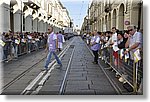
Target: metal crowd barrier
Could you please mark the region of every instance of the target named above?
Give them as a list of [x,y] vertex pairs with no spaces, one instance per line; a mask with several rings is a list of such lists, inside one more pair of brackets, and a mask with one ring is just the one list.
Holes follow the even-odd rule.
[[[40,49],[46,48],[45,47],[46,45],[44,41],[46,39],[43,39],[38,41],[32,42],[27,42],[29,41],[24,42],[20,42],[20,44],[18,45],[16,45],[18,51],[17,52],[17,56],[19,56],[30,53],[30,52],[37,51]],[[8,46],[9,48],[8,52],[7,50],[8,56],[12,54],[12,47],[15,47],[11,44],[12,45]],[[3,59],[3,57],[1,62],[5,61],[7,59]],[[4,50],[3,52],[3,56],[6,56],[4,54]]]
[[[137,93],[139,87],[142,82],[143,74],[143,61],[142,59],[137,62],[133,62],[135,61],[131,60],[130,55],[128,59],[125,59],[125,56],[121,57],[123,58],[120,57],[121,51],[119,50],[117,54],[118,54],[118,57],[115,59],[113,55],[113,50],[110,46],[110,49],[109,47],[107,48],[103,48],[101,51],[102,54],[101,54],[104,59],[105,62],[110,65],[110,66],[114,71],[115,69],[115,72],[125,80],[124,83],[128,83],[133,89],[133,92],[136,93]],[[141,59],[142,57],[142,51],[141,53]]]
[[44,46],[44,39],[43,39],[39,41],[35,41],[34,43],[32,42],[25,42],[27,43],[21,42],[18,46],[18,56],[28,53],[38,50],[44,48],[45,44]]

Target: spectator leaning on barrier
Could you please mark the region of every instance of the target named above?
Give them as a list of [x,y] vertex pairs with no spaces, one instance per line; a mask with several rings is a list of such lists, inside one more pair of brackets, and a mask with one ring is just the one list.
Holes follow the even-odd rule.
[[93,63],[96,64],[98,64],[98,52],[100,48],[100,39],[99,35],[96,30],[93,32],[93,36],[94,35],[92,38],[90,43],[91,47],[91,51],[92,50],[94,55],[94,59]]
[[100,47],[99,54],[99,58],[103,58],[103,46],[105,37],[104,39],[104,33],[102,32],[96,32],[99,34],[100,40]]
[[6,33],[6,35],[4,32],[4,37],[3,41],[5,42],[5,46],[3,47],[4,53],[4,58],[5,62],[8,62],[9,58],[8,60],[8,55],[11,55],[11,40],[9,34],[10,33]]
[[124,35],[122,31],[118,31],[117,33],[119,34],[117,34],[118,40],[118,48],[120,49],[124,49],[125,47],[125,43],[126,45],[127,38],[124,38]]
[[30,42],[32,42],[32,38],[31,34],[28,33],[27,37],[28,45],[28,53],[32,52],[31,51],[31,47],[32,43]]
[[18,36],[18,33],[15,33],[13,37],[13,42],[14,54],[15,59],[18,58],[18,45],[20,44],[20,40]]
[[128,31],[131,36],[129,36],[125,46],[127,48],[125,52],[126,55],[129,51],[130,53],[131,59],[134,60],[134,55],[135,51],[140,50],[141,50],[142,46],[142,34],[139,32],[137,32],[136,28],[137,27],[132,25],[127,27]]
[[113,31],[112,39],[110,44],[112,45],[113,51],[114,61],[114,65],[117,66],[117,62],[119,62],[117,60],[118,56],[118,52],[116,51],[120,50],[118,48],[117,39],[117,35],[116,31],[117,31],[116,27],[112,27],[112,33]]
[[113,32],[108,32],[108,40],[106,44],[105,43],[105,47],[110,47],[111,45]]
[[[118,60],[119,64],[118,71],[123,75],[125,76],[126,74],[124,67],[122,65],[122,61],[120,60],[123,60],[123,54],[125,47],[125,43],[126,45],[127,38],[124,38],[124,33],[122,31],[118,31],[117,33],[118,41],[117,40],[119,50],[118,53],[120,56],[121,57],[118,57],[119,62]],[[121,76],[119,79],[119,81],[120,81],[123,82],[124,80],[125,79]],[[123,81],[121,81],[121,80],[122,80]]]
[[[137,67],[136,72],[136,76],[138,73],[137,74],[138,70],[140,70],[138,67],[138,63],[142,58],[141,59],[142,45],[142,36],[141,32],[138,32],[136,28],[136,26],[132,25],[128,26],[127,28],[130,35],[128,38],[126,45],[126,49],[127,48],[125,52],[126,55],[129,51],[130,52],[130,56],[131,58],[130,59],[135,62],[133,63],[136,64],[136,69]],[[139,81],[140,84],[140,88],[139,86],[138,92],[141,93],[143,92],[142,87],[143,83],[142,83],[142,75],[140,79],[141,81],[140,83]]]
[[[103,57],[105,61],[105,64],[108,56],[108,50],[107,50],[108,45],[107,44],[108,44],[109,38],[111,37],[109,36],[110,31],[105,32],[105,34],[104,34],[104,41],[103,41]],[[107,46],[106,45],[107,45]]]

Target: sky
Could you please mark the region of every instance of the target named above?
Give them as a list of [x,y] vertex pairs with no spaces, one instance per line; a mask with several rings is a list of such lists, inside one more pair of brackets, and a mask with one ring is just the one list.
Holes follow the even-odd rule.
[[91,0],[60,0],[60,1],[63,5],[68,10],[69,14],[69,16],[72,18],[70,19],[74,19],[73,20],[75,28],[77,24],[80,29],[84,20],[84,18],[87,14],[88,6]]

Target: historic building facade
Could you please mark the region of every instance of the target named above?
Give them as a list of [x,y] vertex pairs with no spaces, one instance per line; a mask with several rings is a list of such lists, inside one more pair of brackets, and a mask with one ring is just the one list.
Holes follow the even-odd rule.
[[0,32],[7,32],[10,30],[14,32],[45,32],[47,31],[47,27],[50,25],[54,26],[54,27],[55,32],[59,32],[58,31],[63,29],[63,27],[69,27],[70,25],[71,20],[69,16],[69,14],[65,7],[63,7],[62,3],[58,0],[0,0]]
[[90,27],[90,31],[97,30],[102,32],[109,31],[110,31],[112,27],[115,27],[120,30],[126,30],[128,25],[136,25],[139,29],[143,29],[143,1],[141,0],[93,0],[88,9],[87,18],[86,16],[82,27],[82,32],[87,32]]

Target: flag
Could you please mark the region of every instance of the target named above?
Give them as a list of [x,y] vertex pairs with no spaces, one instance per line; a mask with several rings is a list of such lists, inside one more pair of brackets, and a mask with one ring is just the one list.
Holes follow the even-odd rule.
[[141,60],[140,50],[138,48],[134,53],[134,62],[136,63],[140,60]]
[[124,55],[124,49],[121,49],[120,52],[120,58],[121,60]]
[[0,45],[3,46],[5,46],[5,41],[4,43],[1,39],[0,41]]
[[128,53],[126,54],[125,55],[125,62],[127,62],[127,60],[129,57],[129,53]]
[[15,43],[19,45],[20,44],[20,40],[17,40],[16,38]]

